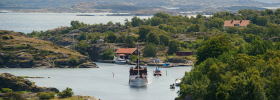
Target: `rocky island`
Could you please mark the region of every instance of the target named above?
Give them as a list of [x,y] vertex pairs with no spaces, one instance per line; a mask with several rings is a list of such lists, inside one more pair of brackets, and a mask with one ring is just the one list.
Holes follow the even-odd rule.
[[32,38],[27,36],[26,34],[17,32],[0,30],[1,41],[0,48],[0,68],[98,68],[98,66],[94,63],[92,63],[89,57],[82,55],[78,52],[69,49],[64,47],[50,42],[51,41],[46,41],[36,38]]
[[[71,92],[72,90],[72,89],[67,87],[67,89],[60,92],[59,91],[57,88],[51,87],[42,87],[36,86],[34,82],[29,81],[28,79],[24,79],[24,78],[20,76],[16,76],[12,74],[8,73],[0,73],[0,100],[4,99],[21,100],[31,99],[33,100],[56,99],[60,99],[65,98],[73,100],[100,100],[92,96],[72,96],[74,93],[75,92]],[[70,90],[71,96],[68,96],[63,97],[60,95],[67,90]],[[55,96],[56,92],[58,96]]]

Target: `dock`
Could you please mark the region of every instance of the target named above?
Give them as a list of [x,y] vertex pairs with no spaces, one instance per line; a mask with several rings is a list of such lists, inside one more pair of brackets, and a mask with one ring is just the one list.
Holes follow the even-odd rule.
[[113,60],[98,60],[98,62],[103,63],[115,63],[115,61]]

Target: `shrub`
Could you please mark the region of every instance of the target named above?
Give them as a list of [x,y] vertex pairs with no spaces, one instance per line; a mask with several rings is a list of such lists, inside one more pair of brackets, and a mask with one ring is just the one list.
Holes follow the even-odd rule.
[[143,57],[156,57],[157,55],[157,49],[155,44],[153,43],[148,43],[144,46],[146,47],[143,49]]
[[2,93],[12,92],[12,89],[6,88],[2,88],[1,90],[1,94]]
[[73,94],[72,89],[67,87],[66,89],[61,92],[60,91],[57,95],[61,98],[72,97]]
[[55,92],[47,92],[49,93],[43,92],[38,92],[37,95],[38,96],[40,100],[49,99],[53,99],[55,95]]
[[11,39],[7,36],[3,36],[2,39],[4,40],[8,40]]
[[27,100],[27,99],[23,97],[20,93],[13,92],[9,92],[5,94],[3,98],[5,100]]
[[14,39],[11,35],[10,38],[10,39]]
[[73,67],[74,66],[75,66],[79,64],[79,62],[77,58],[71,57],[69,61]]
[[130,56],[131,60],[132,61],[133,61],[137,60],[137,56],[136,55],[132,55]]
[[102,60],[112,60],[114,58],[114,54],[113,50],[109,49],[108,49],[103,53],[101,55]]

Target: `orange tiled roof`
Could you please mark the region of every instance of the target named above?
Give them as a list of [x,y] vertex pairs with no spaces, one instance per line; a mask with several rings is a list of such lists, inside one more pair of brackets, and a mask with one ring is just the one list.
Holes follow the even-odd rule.
[[249,24],[249,20],[225,20],[224,24],[225,28],[227,26],[234,26],[234,24],[239,24],[239,26],[241,26],[245,27]]
[[119,54],[117,53],[127,54],[131,54],[137,49],[135,48],[122,48],[118,49],[115,53],[116,53]]

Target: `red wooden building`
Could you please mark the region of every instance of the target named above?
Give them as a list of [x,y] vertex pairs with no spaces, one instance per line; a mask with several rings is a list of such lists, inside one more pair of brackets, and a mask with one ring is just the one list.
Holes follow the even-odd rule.
[[140,56],[140,53],[137,48],[121,48],[119,49],[115,52],[117,54],[117,58],[127,59],[125,60],[129,59],[130,61],[130,55],[137,55],[138,52]]
[[193,51],[179,51],[175,53],[177,54],[175,55],[180,56],[188,56],[193,55]]

